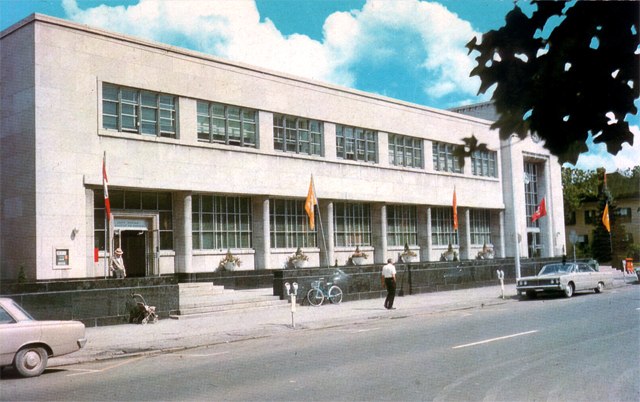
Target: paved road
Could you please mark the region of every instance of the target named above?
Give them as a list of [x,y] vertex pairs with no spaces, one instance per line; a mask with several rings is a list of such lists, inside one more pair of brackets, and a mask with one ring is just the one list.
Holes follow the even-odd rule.
[[533,300],[424,313],[396,311],[388,316],[377,314],[368,319],[329,327],[308,328],[297,331],[281,331],[266,337],[168,353],[71,365],[48,370],[41,377],[27,380],[5,375],[0,382],[0,400],[458,400],[563,400],[640,401],[639,370],[640,299],[638,286],[627,286],[599,294],[578,295],[571,299],[545,297]]

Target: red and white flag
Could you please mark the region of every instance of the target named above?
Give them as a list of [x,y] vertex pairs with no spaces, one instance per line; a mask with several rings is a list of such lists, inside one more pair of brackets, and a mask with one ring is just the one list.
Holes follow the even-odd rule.
[[536,221],[538,219],[546,215],[547,214],[546,210],[546,206],[545,199],[544,196],[541,201],[533,215],[532,214],[531,221],[532,223]]
[[104,152],[102,168],[103,184],[104,200],[106,216],[109,223],[110,229],[112,226],[112,217],[108,189],[108,179],[106,169],[106,151]]

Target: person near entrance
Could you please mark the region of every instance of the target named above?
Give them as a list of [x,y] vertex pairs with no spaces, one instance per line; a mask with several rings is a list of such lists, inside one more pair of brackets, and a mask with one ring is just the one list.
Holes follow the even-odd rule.
[[115,256],[112,260],[111,265],[111,270],[114,274],[116,278],[126,278],[126,271],[124,263],[122,256],[123,252],[121,248],[117,248],[114,252]]
[[381,276],[381,280],[382,284],[386,287],[387,291],[387,295],[384,303],[384,307],[390,310],[395,309],[393,306],[395,296],[396,288],[396,270],[392,259],[388,259],[387,264],[383,266]]

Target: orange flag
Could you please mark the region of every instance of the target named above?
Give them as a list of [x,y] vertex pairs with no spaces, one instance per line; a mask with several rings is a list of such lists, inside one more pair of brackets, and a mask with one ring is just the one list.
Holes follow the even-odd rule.
[[453,211],[453,228],[454,230],[458,230],[458,225],[457,206],[457,200],[455,187],[454,186],[453,199],[452,205]]
[[603,212],[602,218],[602,222],[605,227],[610,234],[610,227],[609,214],[608,203],[606,203],[605,208]]
[[313,177],[312,175],[310,183],[307,197],[305,203],[305,210],[309,218],[309,226],[311,230],[315,229],[315,213],[314,206],[318,204],[314,191]]

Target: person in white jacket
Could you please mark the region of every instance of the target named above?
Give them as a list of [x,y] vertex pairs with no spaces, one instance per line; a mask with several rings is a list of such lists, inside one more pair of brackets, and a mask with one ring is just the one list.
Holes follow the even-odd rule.
[[114,252],[115,256],[111,262],[111,271],[114,272],[116,278],[126,278],[126,270],[122,256],[123,252],[121,248],[117,248]]

